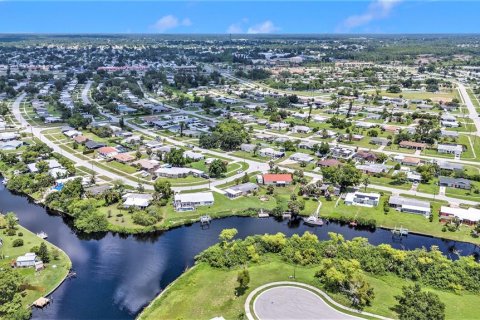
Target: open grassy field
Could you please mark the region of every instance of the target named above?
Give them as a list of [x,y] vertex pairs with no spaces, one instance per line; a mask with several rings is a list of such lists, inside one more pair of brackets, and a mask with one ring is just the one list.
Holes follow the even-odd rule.
[[368,219],[375,219],[378,226],[392,228],[403,226],[413,232],[432,235],[438,237],[475,243],[480,243],[480,238],[473,238],[471,235],[471,228],[467,226],[463,225],[456,232],[442,231],[443,224],[438,221],[438,213],[441,205],[447,205],[447,202],[429,199],[421,199],[431,202],[433,218],[431,223],[428,219],[421,215],[412,214],[399,212],[391,208],[386,215],[383,210],[383,202],[387,200],[387,194],[381,197],[380,204],[376,207],[346,206],[342,200],[339,201],[338,206],[335,206],[336,200],[328,201],[322,199],[322,207],[320,211],[320,216],[330,218],[338,218],[342,216],[355,217],[362,217]]
[[397,97],[401,96],[406,99],[423,99],[421,100],[430,99],[437,102],[440,101],[447,102],[452,100],[456,95],[456,91],[453,90],[449,91],[443,91],[432,93],[433,92],[411,91],[405,91],[398,94],[390,93],[383,91],[379,95],[390,97]]
[[[217,316],[222,316],[226,319],[244,319],[244,305],[247,295],[256,288],[264,284],[277,281],[293,281],[290,277],[293,273],[294,266],[282,261],[276,256],[266,256],[262,262],[248,266],[250,277],[249,287],[245,293],[237,298],[235,294],[236,281],[238,269],[225,270],[212,268],[205,263],[201,263],[187,272],[175,282],[140,315],[138,319],[210,319]],[[400,294],[402,286],[410,284],[410,282],[392,275],[380,277],[367,275],[367,280],[373,288],[375,293],[375,298],[372,306],[366,308],[365,311],[397,319],[396,313],[390,309],[397,303],[394,296]],[[441,300],[446,304],[446,319],[473,319],[477,317],[479,310],[478,301],[479,297],[469,293],[455,293],[426,288],[439,295]],[[307,267],[295,266],[296,281],[313,285],[322,289],[321,284],[313,277],[318,267]],[[341,304],[348,305],[345,297],[337,294],[330,294],[332,298]]]
[[[24,268],[18,269],[24,283],[28,285],[22,298],[22,302],[25,307],[29,306],[37,299],[47,294],[62,282],[68,273],[71,267],[71,262],[69,258],[63,251],[59,250],[58,260],[51,259],[50,263],[46,264],[46,269],[37,272],[32,268]],[[0,237],[3,241],[0,258],[0,268],[10,268],[10,264],[15,261],[17,257],[31,251],[31,247],[38,246],[44,241],[50,251],[54,248],[58,250],[56,247],[40,238],[33,233],[21,226],[17,225],[17,232],[15,236],[9,236],[4,233],[5,229],[2,229]],[[12,244],[15,239],[22,239],[24,243],[22,247],[13,247]],[[4,226],[4,219],[0,216],[0,226]]]

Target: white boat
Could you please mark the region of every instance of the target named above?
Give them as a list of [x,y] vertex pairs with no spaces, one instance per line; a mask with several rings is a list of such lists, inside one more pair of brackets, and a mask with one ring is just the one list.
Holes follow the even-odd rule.
[[305,225],[314,226],[322,226],[324,222],[323,221],[322,219],[315,215],[312,215],[307,218],[304,218],[304,223]]
[[42,231],[43,232],[37,233],[37,236],[41,238],[42,239],[47,239],[48,237],[47,233],[46,233]]

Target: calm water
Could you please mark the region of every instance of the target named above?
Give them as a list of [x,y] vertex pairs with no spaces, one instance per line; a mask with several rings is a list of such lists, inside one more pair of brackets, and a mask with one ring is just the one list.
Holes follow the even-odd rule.
[[347,227],[332,223],[318,228],[312,228],[302,225],[290,226],[285,222],[279,222],[272,219],[263,219],[234,217],[213,221],[210,229],[203,229],[197,224],[172,230],[156,235],[123,237],[109,233],[101,235],[95,238],[75,233],[67,219],[48,212],[42,207],[30,202],[27,198],[12,194],[0,184],[0,212],[15,211],[22,225],[34,232],[45,231],[49,236],[48,240],[63,249],[70,257],[78,278],[67,280],[53,295],[54,302],[45,310],[34,310],[33,315],[34,319],[131,319],[164,288],[182,273],[186,268],[194,263],[194,256],[217,241],[221,229],[236,227],[240,237],[257,234],[282,232],[289,235],[310,230],[323,239],[328,238],[327,232],[341,233],[348,239],[359,236],[366,237],[373,244],[389,243],[397,248],[410,249],[425,246],[437,245],[446,254],[453,258],[452,251],[459,251],[462,255],[479,254],[475,245],[420,236],[410,235],[401,242],[393,242],[390,231],[380,230],[374,232],[353,230]]

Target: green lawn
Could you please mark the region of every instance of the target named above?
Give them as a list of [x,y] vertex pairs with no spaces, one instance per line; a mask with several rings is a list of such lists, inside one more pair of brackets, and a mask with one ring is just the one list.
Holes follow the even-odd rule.
[[[472,191],[474,189],[470,190],[466,190],[457,188],[453,188],[447,187],[446,190],[445,195],[448,196],[461,199],[476,201],[480,201],[480,194],[477,194]],[[472,186],[477,186],[474,184],[472,184]]]
[[[45,269],[35,273],[34,268],[22,268],[18,269],[24,283],[28,285],[28,289],[25,290],[22,296],[22,302],[25,307],[29,306],[37,299],[47,294],[52,290],[60,283],[61,283],[68,273],[71,267],[71,262],[69,258],[63,251],[59,250],[60,254],[58,260],[52,260],[47,264]],[[5,228],[1,232],[1,237],[4,243],[2,249],[3,259],[0,259],[0,268],[10,268],[10,263],[19,256],[31,251],[30,249],[35,246],[39,246],[41,242],[45,242],[49,250],[57,248],[46,241],[42,240],[33,233],[21,226],[17,225],[17,235],[13,236],[8,236],[4,234]],[[16,239],[23,239],[25,245],[18,247],[12,247],[12,242]],[[3,226],[3,218],[0,217],[0,226]],[[19,236],[18,233],[23,233],[23,236]]]
[[135,167],[115,161],[111,161],[107,163],[107,165],[116,169],[124,172],[130,174],[137,172],[137,170]]
[[[438,237],[475,243],[480,243],[480,238],[473,238],[471,235],[471,227],[462,225],[459,230],[452,232],[448,231],[444,232],[442,230],[443,224],[438,221],[438,213],[441,205],[447,205],[447,203],[442,201],[430,199],[422,199],[430,202],[432,207],[433,221],[431,222],[423,216],[414,214],[404,213],[391,209],[387,215],[383,210],[383,202],[387,200],[387,196],[382,196],[380,204],[376,207],[346,206],[343,200],[339,200],[339,205],[335,207],[336,200],[327,201],[322,198],[322,207],[320,211],[320,216],[331,218],[338,218],[342,216],[355,217],[361,217],[369,219],[375,219],[378,226],[393,228],[402,226],[413,232],[432,235]],[[408,195],[400,194],[403,196],[409,197]],[[369,190],[373,192],[380,192],[373,190]]]
[[[248,266],[250,277],[249,287],[244,294],[238,297],[235,294],[236,281],[238,269],[216,269],[205,263],[200,263],[185,273],[176,281],[158,298],[140,314],[139,319],[210,319],[217,316],[222,316],[226,319],[244,319],[244,304],[248,294],[256,288],[267,283],[279,281],[293,281],[290,277],[293,273],[294,266],[286,263],[276,256],[269,255],[264,257],[262,262]],[[394,296],[400,294],[403,285],[411,284],[411,282],[392,275],[377,277],[367,274],[367,280],[375,292],[375,298],[371,306],[366,308],[365,311],[397,319],[396,313],[390,309],[397,303]],[[446,304],[446,319],[474,319],[478,317],[479,308],[477,295],[466,293],[459,294],[426,288],[439,295],[441,300]],[[320,284],[314,277],[317,267],[309,267],[295,266],[295,281],[313,285],[322,289]],[[344,296],[337,294],[329,294],[333,299],[344,305],[348,305],[348,301]]]

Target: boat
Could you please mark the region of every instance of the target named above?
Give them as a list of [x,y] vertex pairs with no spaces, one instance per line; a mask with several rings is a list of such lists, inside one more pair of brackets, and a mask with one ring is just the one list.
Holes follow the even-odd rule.
[[211,217],[209,215],[205,215],[200,217],[200,221],[201,225],[208,224],[210,224],[211,220]]
[[261,211],[258,213],[258,217],[261,218],[268,218],[269,216],[269,214],[264,212],[262,208]]
[[48,237],[47,233],[46,233],[42,231],[42,232],[37,233],[37,236],[41,238],[42,239],[47,239]]
[[2,181],[2,184],[5,185],[8,183],[8,179],[6,178],[5,177]]
[[409,230],[401,226],[400,228],[395,227],[395,228],[391,230],[393,236],[399,236],[397,237],[407,236],[409,232]]
[[314,226],[322,226],[324,222],[323,221],[322,219],[315,215],[312,215],[307,218],[304,218],[304,223],[305,225]]

